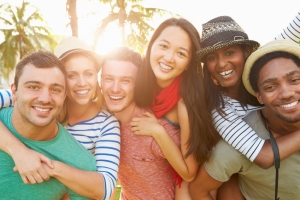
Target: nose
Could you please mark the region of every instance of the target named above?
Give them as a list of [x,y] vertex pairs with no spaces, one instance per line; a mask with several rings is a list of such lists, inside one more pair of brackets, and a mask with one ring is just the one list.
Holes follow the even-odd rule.
[[87,82],[86,81],[84,77],[85,76],[80,75],[79,77],[78,75],[77,84],[79,86],[85,86]]
[[218,61],[218,65],[220,68],[224,68],[228,63],[227,60],[222,57],[219,57]]
[[51,98],[52,100],[51,95],[49,89],[50,88],[44,88],[44,90],[43,88],[39,94],[38,101],[45,103],[45,104],[51,102]]
[[164,59],[166,62],[174,62],[174,55],[173,51],[169,50],[165,52]]
[[294,96],[295,94],[295,90],[294,92],[293,86],[289,85],[291,84],[284,83],[286,84],[282,84],[279,88],[279,97],[282,99],[288,99]]
[[112,91],[115,92],[121,91],[120,90],[120,85],[119,81],[114,81],[113,85],[112,86]]

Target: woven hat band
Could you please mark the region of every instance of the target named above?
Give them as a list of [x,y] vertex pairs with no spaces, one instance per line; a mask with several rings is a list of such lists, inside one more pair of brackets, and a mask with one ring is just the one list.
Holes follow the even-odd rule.
[[218,33],[210,36],[210,37],[205,40],[201,41],[201,48],[212,47],[217,45],[220,44],[232,41],[245,40],[249,39],[248,38],[247,34],[244,33],[239,31],[225,31]]

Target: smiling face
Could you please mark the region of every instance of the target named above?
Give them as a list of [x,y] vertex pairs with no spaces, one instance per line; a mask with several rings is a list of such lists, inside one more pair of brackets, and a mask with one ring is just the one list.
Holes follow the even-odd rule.
[[300,122],[300,102],[299,104],[300,96],[300,69],[291,59],[281,58],[277,58],[270,61],[260,70],[259,74],[259,78],[257,83],[259,92],[257,93],[257,97],[260,103],[263,103],[272,110],[277,117],[287,122],[291,123]]
[[134,92],[135,82],[137,77],[138,69],[133,63],[127,61],[109,60],[111,61],[106,61],[102,68],[101,85],[102,92],[104,97],[107,108],[110,112],[115,113],[119,113],[126,110],[129,106],[134,104],[133,98],[134,96]]
[[66,96],[65,91],[66,86],[65,83],[65,78],[63,74],[58,67],[46,68],[37,68],[31,64],[27,64],[24,68],[22,74],[19,78],[18,85],[18,89],[13,83],[12,88],[13,98],[15,101],[15,106],[14,113],[23,124],[24,127],[28,124],[33,125],[37,127],[43,127],[48,125],[52,123],[56,123],[56,118],[59,114],[61,110]]
[[64,63],[65,68],[67,73],[67,95],[68,103],[71,103],[79,105],[85,105],[89,103],[94,97],[96,92],[98,83],[97,78],[97,72],[95,64],[92,60],[85,56],[78,54],[73,56]]
[[223,87],[227,88],[237,86],[240,82],[244,67],[245,61],[247,57],[250,53],[247,47],[243,49],[241,45],[230,45],[232,46],[224,47],[206,55],[204,59],[206,66],[212,77],[214,79]]
[[150,56],[150,63],[158,84],[162,88],[164,88],[171,84],[174,79],[178,76],[183,73],[183,72],[188,66],[192,56],[192,43],[188,33],[181,28],[176,26],[169,26],[163,30],[159,36],[154,42],[151,49]]

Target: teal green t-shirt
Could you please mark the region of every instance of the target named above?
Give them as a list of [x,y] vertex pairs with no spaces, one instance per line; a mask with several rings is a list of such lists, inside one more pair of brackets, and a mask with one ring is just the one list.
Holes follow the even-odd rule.
[[[88,151],[72,137],[64,127],[58,123],[59,131],[57,135],[54,139],[46,141],[41,141],[31,140],[20,135],[15,129],[12,124],[12,116],[13,108],[4,108],[0,110],[0,119],[11,132],[28,147],[41,153],[53,160],[57,160],[76,168],[88,171],[96,171],[96,162],[94,156]],[[50,178],[49,180],[39,184],[24,184],[19,174],[13,171],[13,167],[15,166],[13,159],[3,151],[0,150],[0,200],[14,200],[12,199],[20,200],[53,200],[60,199],[65,193],[69,193],[70,199],[75,200],[88,199],[77,194],[65,186],[55,178]]]

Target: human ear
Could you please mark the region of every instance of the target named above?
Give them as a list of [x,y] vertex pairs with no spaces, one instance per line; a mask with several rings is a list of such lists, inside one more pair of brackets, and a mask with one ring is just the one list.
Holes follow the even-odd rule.
[[16,101],[17,97],[16,96],[17,89],[15,84],[13,84],[15,83],[11,84],[12,98],[13,101]]
[[262,98],[260,94],[258,93],[260,92],[256,92],[256,96],[258,100],[258,101],[260,104],[264,104],[262,100]]
[[247,59],[250,55],[251,54],[251,50],[249,46],[245,46],[245,48],[243,50],[244,57]]

